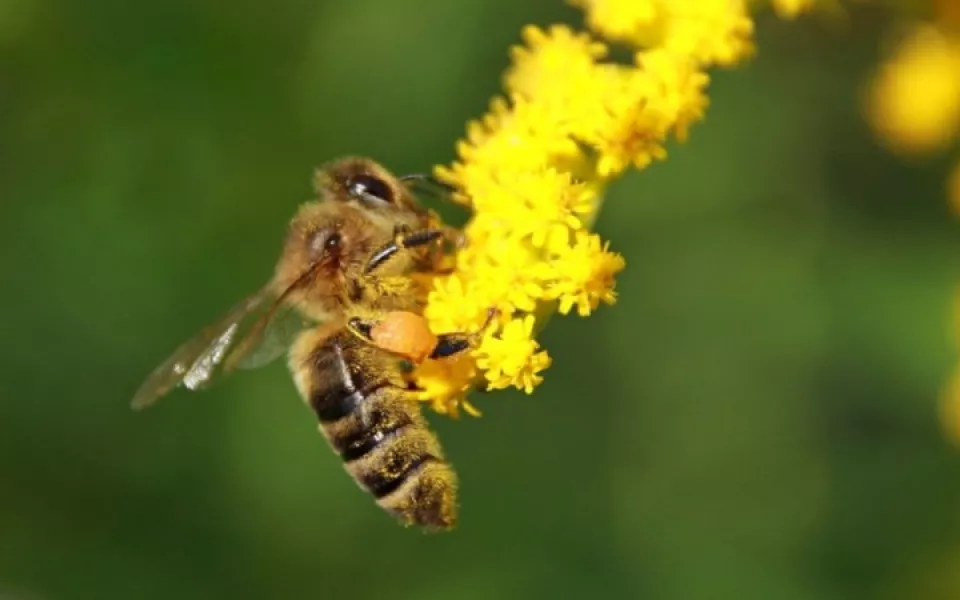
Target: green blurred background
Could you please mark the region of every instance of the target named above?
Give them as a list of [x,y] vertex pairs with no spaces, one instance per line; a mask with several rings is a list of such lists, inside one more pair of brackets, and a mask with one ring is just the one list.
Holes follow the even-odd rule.
[[892,21],[880,12],[858,11],[848,27],[760,20],[758,58],[743,69],[716,74],[708,120],[665,162],[614,186],[597,227],[629,261],[619,281],[620,303],[587,319],[556,319],[542,338],[555,362],[535,396],[501,393],[476,398],[483,419],[433,420],[462,479],[462,524],[453,535],[428,536],[396,526],[345,475],[280,363],[235,378],[200,397],[180,391],[148,413],[132,414],[127,403],[143,376],[176,345],[268,277],[289,216],[310,194],[311,169],[345,152],[370,155],[402,173],[449,161],[466,120],[482,114],[523,24],[580,20],[561,0],[273,1],[248,4],[188,0],[136,3],[57,0],[0,0],[0,256],[3,287],[0,410],[0,597],[5,599],[334,598],[500,599],[609,597],[659,600],[960,599],[960,456],[937,427],[936,396],[953,363],[949,318],[960,239],[944,199],[945,159],[907,165],[878,148],[856,109],[860,87],[876,64]]

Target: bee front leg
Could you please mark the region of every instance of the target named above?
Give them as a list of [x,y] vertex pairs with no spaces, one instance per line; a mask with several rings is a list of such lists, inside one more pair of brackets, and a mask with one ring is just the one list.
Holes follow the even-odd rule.
[[450,226],[440,223],[437,228],[443,232],[443,243],[432,249],[428,260],[430,273],[437,275],[449,275],[455,271],[455,263],[444,264],[446,259],[451,256],[449,252],[451,248],[454,253],[458,252],[467,246],[467,238],[464,230],[456,227]]
[[369,258],[364,268],[364,274],[369,275],[380,268],[401,251],[413,248],[424,246],[444,237],[444,232],[440,229],[426,229],[419,231],[407,232],[403,231],[395,236],[393,240],[376,250]]

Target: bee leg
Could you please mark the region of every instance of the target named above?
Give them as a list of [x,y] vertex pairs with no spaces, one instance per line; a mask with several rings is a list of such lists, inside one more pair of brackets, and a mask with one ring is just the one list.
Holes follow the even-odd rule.
[[459,251],[466,247],[467,239],[463,229],[445,224],[435,212],[431,210],[429,211],[428,228],[442,231],[442,237],[439,243],[430,249],[426,267],[428,272],[434,275],[449,275],[455,271],[455,265],[446,263],[451,254]]
[[456,250],[460,250],[466,247],[468,243],[467,237],[463,229],[450,226],[444,226],[444,234],[446,239],[449,240]]
[[[437,336],[438,343],[430,355],[431,359],[445,358],[466,350],[475,344],[475,334],[455,333],[446,333]],[[374,343],[372,339],[372,330],[374,323],[355,317],[348,320],[347,328],[356,336],[370,343]]]
[[420,191],[425,194],[448,202],[456,192],[456,188],[439,180],[432,175],[421,173],[413,173],[400,176],[398,180],[409,183],[414,192]]
[[490,308],[487,313],[487,317],[484,323],[476,332],[470,333],[464,333],[460,332],[441,334],[437,336],[438,342],[430,357],[432,359],[439,359],[452,356],[478,345],[484,333],[489,327],[498,313],[497,308]]
[[406,249],[427,245],[443,237],[444,231],[437,229],[428,229],[419,231],[402,233],[396,236],[394,240],[378,249],[372,254],[364,268],[364,273],[369,274],[380,267],[399,252]]
[[438,342],[434,350],[430,355],[430,359],[438,359],[450,357],[466,350],[473,346],[473,338],[472,334],[455,333],[442,334],[437,336]]
[[462,228],[447,225],[438,214],[435,210],[428,210],[428,228],[441,230],[443,233],[443,240],[452,246],[455,250],[459,250],[465,247],[467,242],[465,233]]
[[[440,200],[457,204],[463,203],[456,201],[457,187],[444,182],[429,174],[421,173],[412,173],[398,177],[402,182],[406,183],[415,192],[420,192]],[[444,231],[443,238],[457,250],[464,248],[467,242],[464,232],[459,228],[444,225],[435,211],[429,210],[431,224]]]
[[365,321],[357,317],[354,317],[349,319],[346,326],[349,331],[359,338],[367,342],[372,343],[372,330],[374,323],[367,321]]

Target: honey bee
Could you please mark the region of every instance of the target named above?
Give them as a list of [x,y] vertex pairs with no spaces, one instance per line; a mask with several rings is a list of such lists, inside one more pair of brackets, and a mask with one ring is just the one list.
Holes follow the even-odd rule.
[[397,178],[368,158],[345,158],[318,169],[313,183],[319,199],[303,205],[292,221],[272,278],[261,290],[241,301],[218,321],[181,346],[146,379],[131,401],[136,410],[150,405],[179,384],[196,391],[234,371],[259,367],[287,352],[289,368],[299,393],[319,418],[320,429],[359,486],[374,495],[377,504],[404,524],[432,530],[449,530],[457,521],[457,478],[414,398],[405,367],[426,358],[446,358],[470,348],[476,335],[456,332],[432,336],[422,315],[425,294],[411,274],[434,272],[448,245],[456,242],[457,231],[443,225],[417,202],[409,186],[412,176]]

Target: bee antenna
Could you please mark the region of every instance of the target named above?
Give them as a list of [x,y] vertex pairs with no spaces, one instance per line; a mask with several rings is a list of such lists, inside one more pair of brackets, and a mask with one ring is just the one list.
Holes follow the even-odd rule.
[[[421,173],[414,173],[401,176],[397,178],[404,183],[410,183],[413,191],[419,191],[436,196],[442,196],[446,198],[456,192],[456,188],[444,182],[429,174]],[[421,184],[427,184],[426,186]]]

